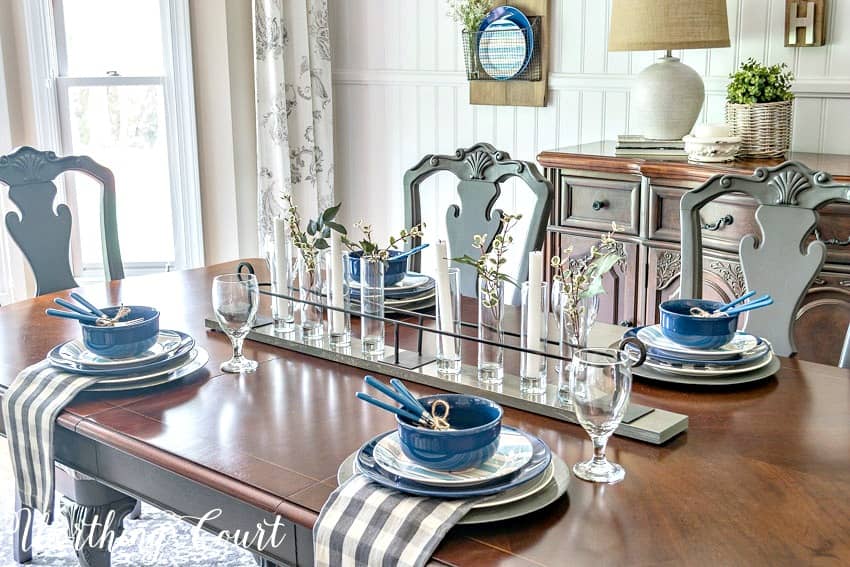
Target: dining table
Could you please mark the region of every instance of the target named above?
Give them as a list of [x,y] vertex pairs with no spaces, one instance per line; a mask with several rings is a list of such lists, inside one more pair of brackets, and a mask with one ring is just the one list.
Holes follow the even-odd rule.
[[[688,415],[688,429],[660,446],[618,436],[610,440],[607,457],[626,468],[625,480],[613,485],[588,483],[572,476],[565,496],[544,509],[515,520],[452,528],[431,559],[432,564],[464,566],[531,565],[850,565],[850,371],[783,357],[780,370],[771,378],[751,384],[716,388],[655,383],[635,378],[631,401]],[[56,460],[103,485],[177,515],[225,538],[262,526],[277,526],[280,537],[271,542],[247,537],[242,542],[265,565],[312,565],[313,558],[311,531],[324,504],[336,487],[339,464],[373,436],[396,427],[392,416],[355,399],[363,387],[363,369],[248,340],[244,354],[260,363],[256,373],[224,374],[218,366],[232,355],[229,338],[204,326],[211,313],[211,284],[215,275],[235,272],[237,262],[81,286],[82,293],[97,305],[153,305],[161,311],[161,327],[189,332],[211,355],[205,368],[176,383],[132,393],[81,393],[58,417],[54,443]],[[43,359],[54,345],[79,336],[76,322],[45,317],[44,310],[70,290],[0,306],[0,397],[22,369]],[[569,466],[592,454],[591,440],[579,425],[506,407],[503,422],[539,437]],[[407,383],[416,395],[434,393],[440,389]],[[267,280],[262,261],[254,260],[261,281]],[[264,296],[260,314],[268,315],[268,298]]]

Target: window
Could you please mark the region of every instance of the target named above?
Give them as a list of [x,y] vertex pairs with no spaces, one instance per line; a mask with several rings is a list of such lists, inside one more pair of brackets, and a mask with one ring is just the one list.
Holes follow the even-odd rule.
[[[202,245],[187,0],[33,0],[27,10],[34,85],[48,85],[46,93],[37,93],[36,110],[41,147],[60,148],[63,154],[87,155],[112,170],[115,175],[120,245],[126,273],[130,274],[196,266],[202,264]],[[97,183],[81,175],[68,175],[64,181],[64,194],[75,220],[72,235],[72,263],[76,275],[84,279],[102,273],[102,252],[100,242],[100,192]]]

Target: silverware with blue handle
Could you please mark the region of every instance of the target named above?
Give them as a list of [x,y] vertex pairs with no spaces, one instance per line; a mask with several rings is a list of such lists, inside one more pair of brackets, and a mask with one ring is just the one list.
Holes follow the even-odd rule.
[[94,315],[86,315],[75,312],[66,311],[49,308],[44,311],[47,315],[51,316],[76,320],[87,324],[96,325],[100,318]]
[[724,312],[750,298],[756,294],[756,290],[752,290],[734,300],[720,307],[715,310],[717,312]]
[[107,317],[104,312],[103,312],[96,307],[79,294],[76,292],[71,292],[69,296],[82,305],[87,309],[94,315],[105,318]]
[[748,303],[725,312],[728,315],[734,315],[768,306],[774,303],[773,299],[769,296],[764,296],[756,300]]
[[93,313],[78,306],[70,302],[60,298],[55,298],[54,301],[57,304],[79,314],[89,316],[95,316]]
[[420,411],[424,413],[428,413],[428,411],[410,391],[406,387],[400,380],[394,378],[390,380],[391,386],[400,394],[410,400]]
[[426,427],[430,427],[426,421],[405,409],[396,407],[376,399],[362,392],[357,392],[356,397],[361,400],[380,408],[395,414],[408,420]]
[[426,411],[421,406],[418,402],[415,403],[402,394],[388,387],[372,376],[368,375],[364,377],[364,381],[368,384],[403,406],[412,415],[419,416],[413,421],[424,421],[426,425],[432,423],[432,416]]

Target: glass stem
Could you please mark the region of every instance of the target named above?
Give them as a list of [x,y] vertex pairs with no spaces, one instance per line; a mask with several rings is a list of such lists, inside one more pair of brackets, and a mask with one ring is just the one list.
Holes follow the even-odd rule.
[[607,437],[596,437],[592,439],[594,452],[593,459],[594,464],[600,464],[606,462],[605,453],[607,442]]
[[243,357],[242,351],[243,345],[244,337],[234,337],[231,339],[233,350],[233,359],[237,360],[241,360]]

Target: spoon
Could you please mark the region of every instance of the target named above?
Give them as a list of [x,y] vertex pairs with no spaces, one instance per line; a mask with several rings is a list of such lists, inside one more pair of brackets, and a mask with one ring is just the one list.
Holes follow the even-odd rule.
[[421,251],[429,246],[429,243],[424,243],[398,255],[392,257],[388,261],[397,261],[408,258],[408,257]]

